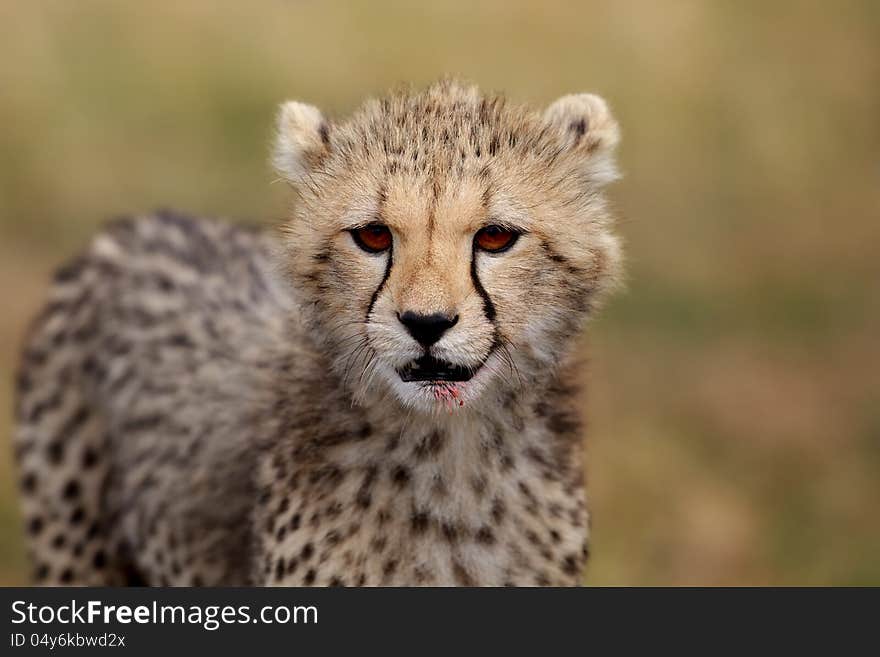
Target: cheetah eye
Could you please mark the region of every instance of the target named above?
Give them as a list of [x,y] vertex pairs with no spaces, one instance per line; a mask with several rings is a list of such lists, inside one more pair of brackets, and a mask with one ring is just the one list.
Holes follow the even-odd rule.
[[520,233],[511,229],[496,225],[490,225],[483,228],[477,232],[474,238],[474,242],[477,247],[482,250],[491,253],[500,253],[505,251],[512,247],[519,237]]
[[375,254],[383,252],[389,249],[392,244],[392,235],[388,227],[382,224],[376,223],[372,223],[365,226],[351,230],[350,232],[356,244],[366,252]]

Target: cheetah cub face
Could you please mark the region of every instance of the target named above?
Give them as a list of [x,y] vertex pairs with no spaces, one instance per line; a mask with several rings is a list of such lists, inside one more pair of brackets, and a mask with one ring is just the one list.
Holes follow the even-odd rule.
[[332,364],[357,402],[370,403],[390,394],[414,411],[466,410],[509,395],[513,389],[537,385],[565,353],[593,308],[616,278],[620,257],[601,191],[616,176],[613,155],[619,132],[604,100],[589,94],[565,96],[540,113],[455,82],[442,82],[420,93],[407,93],[368,102],[349,119],[331,123],[313,106],[288,101],[280,109],[274,155],[274,166],[298,194],[296,209],[284,228],[284,260],[312,330],[332,355]]

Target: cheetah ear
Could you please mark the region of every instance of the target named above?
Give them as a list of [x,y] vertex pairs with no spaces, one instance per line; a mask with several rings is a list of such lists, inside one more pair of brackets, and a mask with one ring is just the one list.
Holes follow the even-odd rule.
[[545,122],[557,130],[559,137],[563,142],[565,149],[580,155],[584,162],[585,172],[590,182],[601,187],[619,178],[614,157],[614,152],[620,137],[619,128],[605,100],[594,94],[575,94],[561,97],[546,109],[543,116]]
[[311,105],[294,101],[287,101],[281,105],[277,116],[276,133],[272,158],[272,163],[277,172],[288,181],[295,184],[302,182],[312,168],[321,162],[329,151],[330,143],[330,126],[318,109]]

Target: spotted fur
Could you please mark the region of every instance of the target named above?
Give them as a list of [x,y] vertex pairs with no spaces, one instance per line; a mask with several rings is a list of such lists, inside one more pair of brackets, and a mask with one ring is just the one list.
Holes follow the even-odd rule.
[[[587,319],[617,278],[620,256],[601,188],[615,176],[612,157],[618,130],[603,100],[587,95],[564,97],[542,114],[449,80],[421,92],[405,90],[366,104],[349,119],[333,123],[308,104],[289,103],[282,107],[273,162],[298,199],[279,234],[166,212],[113,223],[55,277],[47,304],[28,337],[17,384],[15,445],[28,539],[37,582],[62,584],[239,585],[567,585],[579,583],[588,553],[588,519],[584,489],[574,344]],[[399,369],[424,352],[474,372],[469,380],[438,384],[402,381]],[[415,343],[398,318],[405,311],[456,314],[456,324],[429,348]],[[515,229],[521,236],[508,252],[490,255],[474,247],[473,234],[488,223]],[[394,246],[381,254],[364,253],[350,231],[377,222],[390,228]]]

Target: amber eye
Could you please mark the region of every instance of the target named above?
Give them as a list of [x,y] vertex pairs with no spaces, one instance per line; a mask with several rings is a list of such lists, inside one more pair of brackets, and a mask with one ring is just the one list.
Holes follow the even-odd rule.
[[479,230],[475,236],[475,243],[478,248],[491,253],[497,253],[502,252],[513,246],[519,236],[518,232],[496,225],[490,225]]
[[387,226],[377,223],[373,223],[362,227],[354,229],[350,231],[356,244],[365,251],[372,253],[379,253],[388,250],[392,244],[392,235]]

